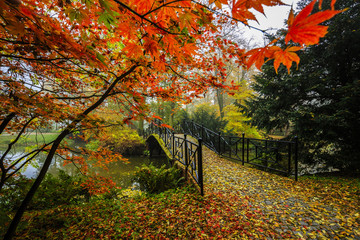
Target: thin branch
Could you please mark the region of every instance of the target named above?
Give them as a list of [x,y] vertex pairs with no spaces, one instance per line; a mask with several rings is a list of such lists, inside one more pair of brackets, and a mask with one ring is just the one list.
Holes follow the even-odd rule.
[[62,60],[70,61],[70,58],[56,58],[52,59],[40,58],[29,58],[20,56],[12,55],[8,55],[0,54],[0,57],[4,57],[11,58],[21,59],[29,61],[46,61],[46,62]]
[[[173,3],[181,2],[185,1],[183,0],[176,0],[174,1],[169,2],[162,4],[164,5],[161,5],[158,7],[142,15],[142,17],[144,17],[160,9],[169,5]],[[191,0],[184,0],[186,1],[190,1]]]
[[[75,162],[71,159],[70,162],[71,160],[71,162],[77,169],[80,173],[81,174],[84,176],[88,176],[86,174],[82,172],[81,168],[77,166]],[[69,160],[65,158],[61,155],[59,154],[54,154],[64,160],[69,161]]]
[[55,140],[43,145],[45,146],[42,147],[42,148],[34,150],[31,152],[27,154],[16,160],[12,165],[7,168],[7,172],[18,164],[23,159],[32,154],[34,154],[24,162],[15,170],[5,177],[5,181],[10,178],[26,165],[29,162],[33,159],[46,147],[52,144]]
[[27,127],[36,117],[32,117],[30,120],[25,123],[21,130],[18,134],[15,140],[8,144],[8,147],[6,151],[5,151],[0,159],[0,162],[3,162],[5,158],[5,157],[10,151],[13,145],[19,140],[21,136],[25,131]]
[[117,3],[123,7],[128,10],[135,15],[144,20],[148,22],[152,25],[161,30],[169,34],[176,35],[184,35],[180,33],[175,33],[171,32],[168,30],[163,28],[157,24],[143,16],[138,13],[134,10],[130,8],[130,7],[123,3],[118,0],[113,0]]
[[197,1],[191,0],[193,2],[196,4],[197,4],[218,15],[225,17],[229,19],[234,20],[237,22],[240,22],[246,26],[253,29],[261,32],[267,35],[268,35],[267,30],[264,30],[250,25],[240,20],[228,15],[217,11]]
[[195,82],[190,80],[184,76],[177,72],[169,65],[167,67],[177,76],[186,81],[193,84],[199,86],[200,88],[201,84],[200,86],[199,84]]

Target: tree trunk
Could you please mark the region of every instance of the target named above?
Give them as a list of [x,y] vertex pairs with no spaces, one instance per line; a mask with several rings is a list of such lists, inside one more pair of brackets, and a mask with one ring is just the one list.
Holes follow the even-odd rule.
[[140,136],[144,135],[144,118],[142,117],[140,117],[138,125],[138,133]]
[[0,135],[6,127],[9,122],[15,117],[15,113],[10,113],[9,115],[5,117],[5,118],[2,122],[0,126]]
[[220,119],[223,120],[224,116],[224,94],[222,90],[217,88],[216,90],[216,94],[218,102],[219,109],[220,113]]
[[38,176],[34,182],[18,210],[17,211],[4,237],[4,240],[12,239],[15,233],[17,227],[21,219],[21,218],[27,207],[41,183],[45,176],[51,163],[53,157],[57,149],[61,142],[70,132],[67,128],[59,135],[53,144],[49,153],[40,172]]
[[136,69],[138,65],[134,65],[127,71],[120,76],[116,78],[103,95],[92,105],[81,114],[77,116],[77,118],[65,128],[61,134],[57,138],[54,142],[39,174],[16,213],[4,237],[4,240],[10,240],[14,235],[17,227],[27,207],[41,183],[45,176],[52,161],[52,159],[57,149],[61,142],[76,126],[79,123],[91,112],[95,109],[100,106],[109,95],[119,81],[126,77]]

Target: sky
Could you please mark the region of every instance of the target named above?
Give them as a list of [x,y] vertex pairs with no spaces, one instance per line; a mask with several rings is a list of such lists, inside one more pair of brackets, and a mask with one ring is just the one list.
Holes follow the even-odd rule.
[[[286,26],[284,22],[288,17],[290,11],[292,3],[295,10],[296,8],[296,4],[301,0],[281,0],[289,6],[264,7],[264,11],[266,15],[266,17],[260,13],[255,13],[260,25],[254,21],[249,21],[249,25],[265,30],[266,29],[274,28],[279,29]],[[245,34],[248,39],[254,38],[258,45],[264,45],[263,37],[263,33],[256,30],[250,29],[246,27],[245,29]]]

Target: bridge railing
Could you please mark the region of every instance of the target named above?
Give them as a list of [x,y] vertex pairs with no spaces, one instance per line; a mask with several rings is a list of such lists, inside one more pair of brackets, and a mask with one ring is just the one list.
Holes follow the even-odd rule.
[[241,137],[237,136],[229,136],[225,135],[220,132],[215,132],[199,124],[192,121],[184,121],[180,125],[183,132],[203,140],[203,144],[220,155],[236,160],[241,161],[243,165],[246,163],[256,166],[262,169],[275,171],[289,176],[294,175],[296,180],[298,176],[298,142],[296,137],[294,141],[287,141],[263,139],[247,138],[243,133]]
[[160,120],[152,122],[147,130],[145,135],[158,134],[164,143],[165,147],[169,150],[173,160],[176,161],[184,167],[185,175],[187,179],[188,175],[192,178],[199,187],[201,195],[205,194],[204,193],[203,173],[202,158],[202,139],[200,138],[197,139],[197,143],[188,138],[186,134],[182,135],[176,135],[174,130],[168,128],[163,126]]

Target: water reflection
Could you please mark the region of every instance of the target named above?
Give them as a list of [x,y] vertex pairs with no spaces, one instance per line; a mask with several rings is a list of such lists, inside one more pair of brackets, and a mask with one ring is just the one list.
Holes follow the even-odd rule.
[[[159,167],[164,164],[169,165],[168,161],[165,156],[160,156],[151,158],[143,156],[132,156],[126,157],[130,161],[127,163],[121,161],[115,162],[109,164],[109,169],[105,170],[100,168],[93,168],[89,170],[100,174],[102,176],[107,177],[111,177],[113,181],[117,183],[118,186],[125,188],[131,186],[131,175],[136,171],[136,167],[140,167],[142,164],[149,164],[151,163],[156,166]],[[60,169],[65,171],[69,175],[73,176],[79,173],[78,169],[72,164],[63,165],[63,161],[60,157],[54,156],[52,163],[49,168],[48,173],[55,175],[57,175]],[[38,175],[41,168],[46,158],[46,154],[41,153],[34,159],[33,159],[29,165],[20,172],[28,178],[34,178]],[[17,159],[22,156],[26,154],[25,149],[18,146],[16,150],[6,157],[12,160]],[[6,149],[0,145],[0,157],[4,153]],[[25,159],[22,161],[26,161],[26,157]]]
[[116,182],[118,186],[125,188],[126,187],[131,186],[131,175],[136,171],[136,167],[140,167],[143,164],[149,164],[151,163],[156,166],[159,167],[164,164],[168,164],[167,158],[162,156],[158,157],[152,157],[152,158],[141,156],[132,156],[130,157],[126,157],[129,159],[129,163],[125,163],[120,161],[118,162],[110,163],[109,166],[109,170],[107,171],[102,170],[104,169],[98,169],[96,170],[100,175],[105,176],[111,177],[114,182]]

